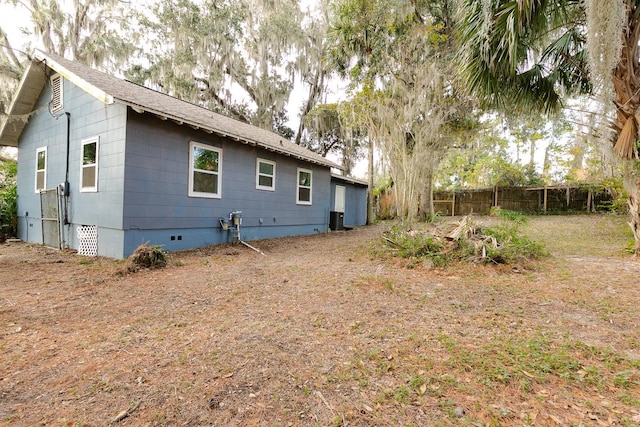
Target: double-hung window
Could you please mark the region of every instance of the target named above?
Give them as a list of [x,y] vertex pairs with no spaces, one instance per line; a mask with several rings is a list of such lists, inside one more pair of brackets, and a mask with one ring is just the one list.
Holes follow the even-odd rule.
[[297,204],[312,205],[312,171],[307,169],[298,168],[297,173]]
[[99,137],[93,137],[82,141],[81,146],[82,151],[80,181],[80,192],[98,192],[98,161],[99,141]]
[[219,198],[221,197],[222,150],[211,146],[195,142],[190,142],[189,171],[189,196],[194,197]]
[[47,147],[43,147],[36,150],[36,156],[35,179],[35,191],[38,192],[46,189],[46,180],[47,158]]
[[256,188],[261,190],[275,191],[276,163],[268,160],[257,158],[256,175]]

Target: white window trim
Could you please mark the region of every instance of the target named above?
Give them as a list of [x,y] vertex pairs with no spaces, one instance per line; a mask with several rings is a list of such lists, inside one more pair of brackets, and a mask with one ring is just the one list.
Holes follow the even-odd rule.
[[[297,168],[296,181],[296,203],[302,205],[312,205],[312,199],[313,177],[313,171],[308,169],[301,168]],[[309,187],[309,201],[301,201],[299,198],[300,192],[300,188],[308,188],[300,186],[300,172],[305,172],[310,174],[311,181]]]
[[[275,191],[276,175],[276,162],[260,158],[257,158],[256,165],[256,189],[270,191]],[[273,166],[273,175],[264,174],[260,174],[260,163],[269,164]],[[260,176],[267,176],[272,178],[272,186],[266,186],[260,185],[259,180]]]
[[[35,192],[38,193],[42,190],[44,190],[48,187],[46,186],[47,176],[48,158],[47,147],[41,147],[36,150],[35,167],[35,180],[34,184]],[[45,166],[43,170],[38,169],[38,158],[40,152],[44,152],[45,163],[44,166]],[[38,172],[42,171],[44,176],[43,183],[43,188],[41,189],[38,188]]]
[[[79,192],[98,192],[98,186],[99,152],[100,148],[99,139],[99,135],[91,138],[85,139],[81,141],[80,160],[80,185]],[[86,165],[84,163],[84,146],[95,142],[96,146],[95,162],[94,164]],[[91,166],[95,166],[95,176],[94,178],[95,186],[91,187],[85,187],[83,182],[84,176],[84,169]]]
[[[213,198],[220,199],[222,192],[222,172],[223,150],[219,148],[209,145],[191,141],[189,145],[189,179],[188,196],[190,197]],[[197,147],[216,152],[218,153],[218,171],[216,172],[197,170],[201,172],[218,175],[218,193],[206,193],[193,191],[193,187],[194,183],[193,179],[194,175],[194,171],[196,171],[193,166],[194,161],[193,156],[194,147]]]
[[[62,111],[64,108],[64,94],[63,77],[59,74],[55,74],[50,77],[51,88],[52,92],[51,97],[51,112],[54,113]],[[56,84],[59,86],[59,96],[57,102],[56,101],[55,93],[54,88]]]

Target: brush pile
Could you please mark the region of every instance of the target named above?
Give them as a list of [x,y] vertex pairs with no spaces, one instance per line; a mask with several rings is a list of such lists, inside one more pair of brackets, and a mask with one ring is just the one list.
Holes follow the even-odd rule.
[[437,267],[461,261],[478,263],[515,264],[523,261],[538,257],[543,255],[543,249],[541,245],[522,235],[519,231],[519,226],[527,220],[523,215],[515,216],[511,213],[502,217],[502,224],[493,228],[481,227],[474,223],[468,215],[455,223],[436,225],[424,230],[405,229],[396,226],[384,232],[382,237],[390,251],[396,256],[407,258],[429,258]]
[[127,260],[126,267],[126,272],[135,272],[141,269],[153,269],[162,268],[167,265],[167,252],[157,245],[151,246],[146,243],[139,246],[138,247]]

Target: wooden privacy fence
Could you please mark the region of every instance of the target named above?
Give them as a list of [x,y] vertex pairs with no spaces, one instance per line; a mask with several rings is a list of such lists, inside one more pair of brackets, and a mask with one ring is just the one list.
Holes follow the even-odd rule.
[[584,187],[551,186],[547,187],[495,187],[491,189],[447,191],[440,191],[434,192],[434,200],[435,210],[444,215],[466,215],[472,213],[487,213],[494,207],[521,212],[555,212],[578,211],[594,212],[612,201],[612,196],[606,189],[596,190]]

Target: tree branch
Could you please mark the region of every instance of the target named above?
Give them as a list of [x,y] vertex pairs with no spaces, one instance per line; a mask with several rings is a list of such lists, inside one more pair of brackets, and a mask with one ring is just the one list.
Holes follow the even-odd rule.
[[0,26],[0,41],[2,41],[4,45],[6,54],[14,65],[20,69],[22,69],[22,66],[15,53],[11,45],[5,32],[4,32]]

